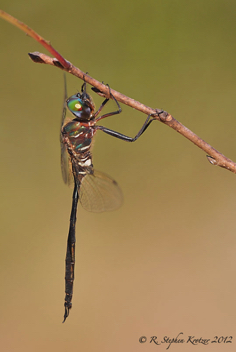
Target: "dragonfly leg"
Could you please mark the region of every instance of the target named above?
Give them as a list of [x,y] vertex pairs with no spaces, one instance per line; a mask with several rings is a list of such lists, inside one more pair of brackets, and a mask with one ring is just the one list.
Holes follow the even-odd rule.
[[[107,97],[102,103],[98,110],[95,112],[94,117],[95,119],[97,115],[98,117],[98,115],[109,100]],[[100,119],[99,117],[98,119]]]
[[[106,104],[110,99],[111,97],[114,100],[117,105],[118,109],[117,111],[111,112],[103,115],[97,118],[96,121],[98,121],[106,117],[112,116],[118,114],[122,112],[122,110],[118,102],[114,96],[112,94],[110,88],[110,87],[107,83],[107,85],[109,89],[110,98],[106,98],[103,102],[98,110],[94,115],[95,119],[96,118]],[[101,92],[95,88],[92,88],[92,90],[96,92],[96,93]]]
[[118,132],[111,130],[103,126],[96,126],[96,129],[102,130],[104,132],[112,136],[128,142],[133,142],[137,140],[145,131],[151,123],[156,118],[151,118],[152,114],[149,114],[142,127],[137,134],[133,138],[122,134]]
[[86,86],[87,88],[86,83],[84,79],[84,76],[88,74],[88,72],[86,72],[83,76],[84,83],[83,83],[81,87],[81,92],[83,93],[84,91],[86,95]]

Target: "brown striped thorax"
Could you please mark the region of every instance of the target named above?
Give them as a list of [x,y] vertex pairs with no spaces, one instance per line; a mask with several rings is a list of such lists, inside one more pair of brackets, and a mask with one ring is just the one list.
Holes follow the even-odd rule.
[[70,122],[66,124],[63,128],[62,134],[63,134],[64,141],[72,147],[76,154],[79,153],[84,153],[90,147],[95,130],[94,130],[89,126],[86,124],[81,123],[83,122],[76,121],[76,119],[75,119]]

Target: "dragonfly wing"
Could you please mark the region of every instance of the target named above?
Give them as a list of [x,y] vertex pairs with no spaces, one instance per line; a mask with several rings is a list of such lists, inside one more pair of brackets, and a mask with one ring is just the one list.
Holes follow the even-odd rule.
[[65,73],[64,76],[64,94],[63,107],[61,121],[61,130],[64,124],[65,124],[66,114],[67,108],[66,101],[68,97],[67,94],[66,78]]
[[66,103],[67,97],[66,76],[64,74],[64,97],[62,114],[60,130],[60,135],[61,155],[61,169],[63,180],[66,184],[70,185],[73,183],[73,179],[71,163],[70,158],[68,154],[67,149],[62,139],[61,131],[64,125],[72,119],[67,118],[66,115],[67,107]]
[[66,146],[62,143],[61,144],[61,169],[63,181],[65,182],[65,184],[69,185],[69,186],[73,184],[73,180],[72,167],[69,155],[68,154]]
[[107,175],[103,173],[93,170],[93,172],[84,176],[80,184],[79,189],[79,197],[81,204],[87,211],[96,212],[112,211],[120,207],[122,203],[123,199],[122,192],[118,185],[116,181],[111,178]]

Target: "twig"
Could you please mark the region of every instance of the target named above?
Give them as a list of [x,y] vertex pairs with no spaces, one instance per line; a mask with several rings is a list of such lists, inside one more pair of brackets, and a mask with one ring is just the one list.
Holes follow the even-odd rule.
[[106,97],[110,97],[110,92],[118,101],[144,113],[148,115],[152,114],[154,118],[165,124],[181,134],[207,153],[207,159],[212,165],[216,165],[226,169],[236,174],[236,163],[226,157],[179,122],[171,115],[165,111],[158,109],[154,109],[145,105],[114,90],[109,88],[104,84],[94,79],[66,60],[52,47],[50,43],[40,36],[28,26],[1,10],[0,11],[0,16],[6,20],[19,28],[44,46],[56,58],[52,58],[44,54],[37,52],[29,53],[30,58],[35,62],[47,64],[55,66],[83,80],[97,89]]

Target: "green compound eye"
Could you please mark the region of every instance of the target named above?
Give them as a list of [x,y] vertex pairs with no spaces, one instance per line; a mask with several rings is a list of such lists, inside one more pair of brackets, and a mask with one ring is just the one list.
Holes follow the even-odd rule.
[[81,111],[83,108],[81,104],[78,99],[74,99],[68,102],[68,108],[72,111]]

